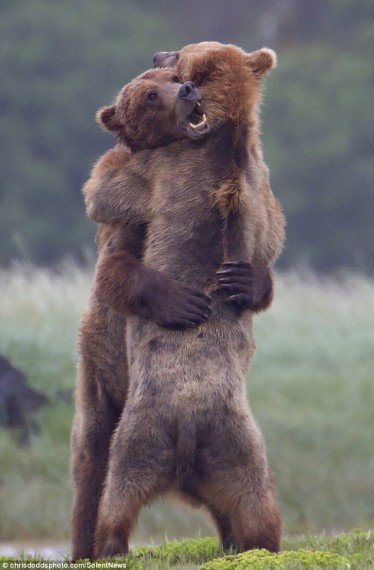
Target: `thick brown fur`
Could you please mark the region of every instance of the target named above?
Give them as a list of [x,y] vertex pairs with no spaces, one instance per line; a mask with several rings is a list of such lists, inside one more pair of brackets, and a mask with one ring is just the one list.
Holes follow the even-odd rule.
[[[268,269],[280,253],[284,237],[284,220],[278,203],[271,192],[260,146],[258,112],[261,99],[261,82],[263,75],[276,64],[273,53],[265,49],[248,55],[236,47],[204,42],[181,49],[176,69],[182,81],[191,80],[200,88],[202,104],[212,132],[200,141],[182,140],[154,150],[142,150],[131,157],[115,186],[99,183],[87,207],[95,221],[105,223],[137,221],[148,225],[144,261],[145,267],[163,272],[167,277],[206,290],[212,297],[212,316],[199,326],[182,332],[160,328],[155,322],[137,315],[129,315],[127,332],[129,365],[131,381],[126,405],[112,440],[107,477],[100,504],[96,537],[95,557],[127,553],[129,536],[136,522],[139,509],[159,495],[173,493],[192,504],[205,507],[212,515],[225,548],[231,544],[241,550],[258,547],[276,551],[280,548],[281,523],[262,437],[246,401],[244,375],[254,348],[252,333],[252,313],[257,307],[240,307],[240,278],[249,266],[259,272],[268,292],[266,301],[259,299],[262,309],[271,301],[271,274]],[[99,264],[96,279],[97,289],[123,313],[127,310],[126,294],[122,309],[120,297],[126,263],[117,252],[104,255]],[[141,191],[133,193],[135,177],[145,178],[151,188],[151,199],[141,200]]]
[[[150,192],[145,181],[134,174],[132,190],[141,211],[126,224],[119,224],[114,215],[110,224],[101,224],[97,234],[99,261],[103,258],[120,256],[122,266],[125,270],[121,277],[120,290],[118,286],[118,276],[112,275],[110,267],[105,278],[111,295],[112,309],[101,297],[95,278],[88,309],[81,320],[79,340],[79,358],[76,397],[76,411],[72,433],[72,456],[71,465],[75,491],[72,521],[72,559],[92,558],[98,505],[106,472],[110,439],[124,407],[128,389],[128,372],[126,350],[126,314],[136,313],[163,326],[179,327],[194,326],[206,320],[209,313],[209,300],[203,292],[194,287],[186,286],[142,264],[143,245],[146,233],[143,210],[149,208]],[[144,128],[150,129],[148,134],[141,129],[141,121],[131,122],[123,124],[121,106],[116,113],[116,104],[99,110],[100,121],[111,130],[116,127],[113,121],[118,121],[120,143],[98,160],[84,189],[87,204],[96,190],[98,183],[117,186],[120,182],[121,174],[133,154],[123,142],[125,138],[131,147],[138,148],[147,140],[150,146],[169,143],[185,136],[176,126],[179,112],[183,117],[185,101],[175,99],[180,86],[175,80],[175,71],[158,69],[147,72],[132,82],[121,92],[120,104],[124,104],[128,98],[132,113],[139,106]],[[159,100],[147,106],[145,97],[150,90],[159,92]],[[126,304],[124,315],[116,313],[115,291],[120,291],[120,309]]]

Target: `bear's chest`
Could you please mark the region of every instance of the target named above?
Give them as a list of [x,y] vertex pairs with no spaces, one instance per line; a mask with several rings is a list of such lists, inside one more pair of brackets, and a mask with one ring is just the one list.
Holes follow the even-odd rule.
[[163,162],[163,168],[159,170],[152,195],[152,221],[149,227],[145,259],[146,263],[163,271],[173,278],[183,279],[187,282],[204,285],[214,280],[215,272],[225,260],[250,260],[251,256],[250,234],[254,233],[252,226],[250,212],[250,196],[243,177],[238,176],[233,179],[233,189],[240,197],[235,203],[235,208],[227,217],[221,206],[222,187],[227,187],[227,169],[218,167],[215,155],[209,151],[209,147],[198,154],[186,151],[182,153],[168,156]]

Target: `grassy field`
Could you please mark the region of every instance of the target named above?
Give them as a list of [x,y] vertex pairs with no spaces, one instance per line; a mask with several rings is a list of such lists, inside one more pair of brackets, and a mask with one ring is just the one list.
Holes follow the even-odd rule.
[[[374,365],[374,281],[358,275],[347,275],[335,280],[323,279],[305,273],[278,276],[276,298],[271,309],[255,318],[256,353],[248,373],[248,395],[255,415],[265,435],[270,463],[276,475],[278,492],[287,532],[318,532],[324,529],[336,531],[356,527],[370,528],[374,521],[374,461],[373,452],[374,430],[373,413],[374,391],[373,375]],[[91,274],[68,264],[54,273],[22,266],[0,273],[0,351],[26,373],[31,384],[49,395],[51,403],[39,416],[41,431],[28,448],[16,448],[13,435],[0,428],[0,539],[41,538],[66,539],[68,535],[71,492],[68,475],[69,435],[73,410],[72,403],[57,398],[56,391],[73,387],[77,357],[75,346],[79,314],[86,307]],[[165,533],[172,538],[213,534],[204,513],[191,513],[180,507],[159,503],[142,513],[135,541],[148,543],[163,540]]]
[[[118,558],[112,561],[117,567],[135,570],[165,570],[169,569],[190,570],[303,570],[334,570],[365,570],[374,567],[374,533],[356,530],[348,534],[344,533],[333,537],[325,535],[296,537],[286,539],[281,553],[277,555],[272,554],[265,550],[254,550],[242,554],[224,553],[215,538],[191,539],[179,543],[175,542],[166,542],[160,546],[148,547],[135,547],[125,559]],[[24,562],[42,562],[44,558],[20,556]],[[86,562],[88,568],[102,568],[103,561],[99,561],[95,564]],[[0,564],[13,562],[16,560],[0,556]]]

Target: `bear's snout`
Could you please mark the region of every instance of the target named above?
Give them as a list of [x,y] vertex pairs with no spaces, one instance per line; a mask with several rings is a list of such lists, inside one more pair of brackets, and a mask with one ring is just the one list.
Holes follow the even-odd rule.
[[186,81],[180,88],[178,92],[178,96],[180,99],[187,100],[193,100],[198,101],[200,98],[200,94],[198,90],[195,86],[191,81]]

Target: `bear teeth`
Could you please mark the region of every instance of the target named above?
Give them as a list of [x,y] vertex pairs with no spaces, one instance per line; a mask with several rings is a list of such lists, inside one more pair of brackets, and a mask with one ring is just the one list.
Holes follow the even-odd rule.
[[207,115],[203,114],[201,123],[196,124],[196,125],[190,122],[189,124],[191,128],[196,129],[200,128],[205,125],[207,121],[206,116]]

